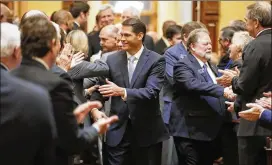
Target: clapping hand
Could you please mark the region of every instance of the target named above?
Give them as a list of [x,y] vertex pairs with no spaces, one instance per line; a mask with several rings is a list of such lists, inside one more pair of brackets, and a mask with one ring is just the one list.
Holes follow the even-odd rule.
[[244,119],[251,121],[257,121],[259,119],[260,115],[264,110],[265,109],[261,106],[257,104],[253,103],[246,104],[247,106],[247,107],[251,108],[251,109],[240,112],[239,111],[239,116]]
[[259,101],[257,98],[255,102],[259,105],[267,109],[272,109],[271,106],[271,98],[272,100],[271,92],[267,92],[269,93],[263,93],[265,97],[260,98]]
[[80,105],[73,111],[74,115],[75,116],[78,123],[81,123],[89,112],[93,109],[96,108],[101,108],[102,106],[102,104],[98,101],[89,101],[85,103]]
[[224,88],[224,97],[229,100],[232,101],[234,101],[236,98],[236,94],[233,93],[232,88],[231,86]]
[[229,70],[219,70],[218,72],[222,74],[222,76],[217,78],[216,79],[217,83],[222,86],[227,87],[231,85],[231,80],[232,82],[233,77],[237,76],[239,74],[235,71]]

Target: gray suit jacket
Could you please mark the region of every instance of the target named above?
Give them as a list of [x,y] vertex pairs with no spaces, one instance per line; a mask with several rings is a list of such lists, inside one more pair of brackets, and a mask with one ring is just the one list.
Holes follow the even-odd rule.
[[68,73],[72,79],[75,85],[75,86],[74,90],[76,95],[82,103],[87,101],[83,93],[83,82],[84,78],[96,77],[101,76],[108,76],[109,70],[109,69],[106,63],[100,60],[97,60],[93,63],[92,63],[85,61],[75,66],[68,71]]

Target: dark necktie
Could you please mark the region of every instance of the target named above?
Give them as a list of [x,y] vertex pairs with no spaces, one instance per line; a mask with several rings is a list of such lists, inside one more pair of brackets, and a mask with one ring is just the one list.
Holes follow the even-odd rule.
[[204,64],[203,67],[204,73],[203,74],[207,82],[212,83],[214,83],[212,79],[207,70],[207,66],[208,68],[207,64]]

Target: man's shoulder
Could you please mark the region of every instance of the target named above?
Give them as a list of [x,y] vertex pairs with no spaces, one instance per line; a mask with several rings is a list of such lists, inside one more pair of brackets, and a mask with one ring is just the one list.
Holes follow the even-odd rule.
[[5,81],[9,83],[5,85],[11,86],[9,87],[15,91],[16,91],[16,95],[13,96],[20,97],[17,99],[24,100],[29,100],[35,102],[35,100],[47,99],[48,97],[48,93],[46,89],[44,87],[34,83],[18,78],[8,74],[2,76],[7,80]]
[[49,90],[51,90],[56,87],[58,86],[67,84],[68,86],[68,83],[56,74],[55,74],[50,71],[44,69],[38,68],[34,68],[25,66],[21,66],[13,71],[12,72],[13,75],[20,78],[25,80],[42,86]]

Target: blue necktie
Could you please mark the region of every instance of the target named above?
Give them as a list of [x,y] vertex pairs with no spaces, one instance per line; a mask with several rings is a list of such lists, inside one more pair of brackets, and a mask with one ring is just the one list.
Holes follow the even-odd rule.
[[129,83],[131,83],[131,81],[135,68],[134,64],[133,64],[136,59],[136,57],[132,56],[128,58],[128,69],[129,79]]
[[212,83],[214,83],[212,79],[207,70],[207,64],[204,64],[203,67],[204,73],[203,74],[207,82]]

